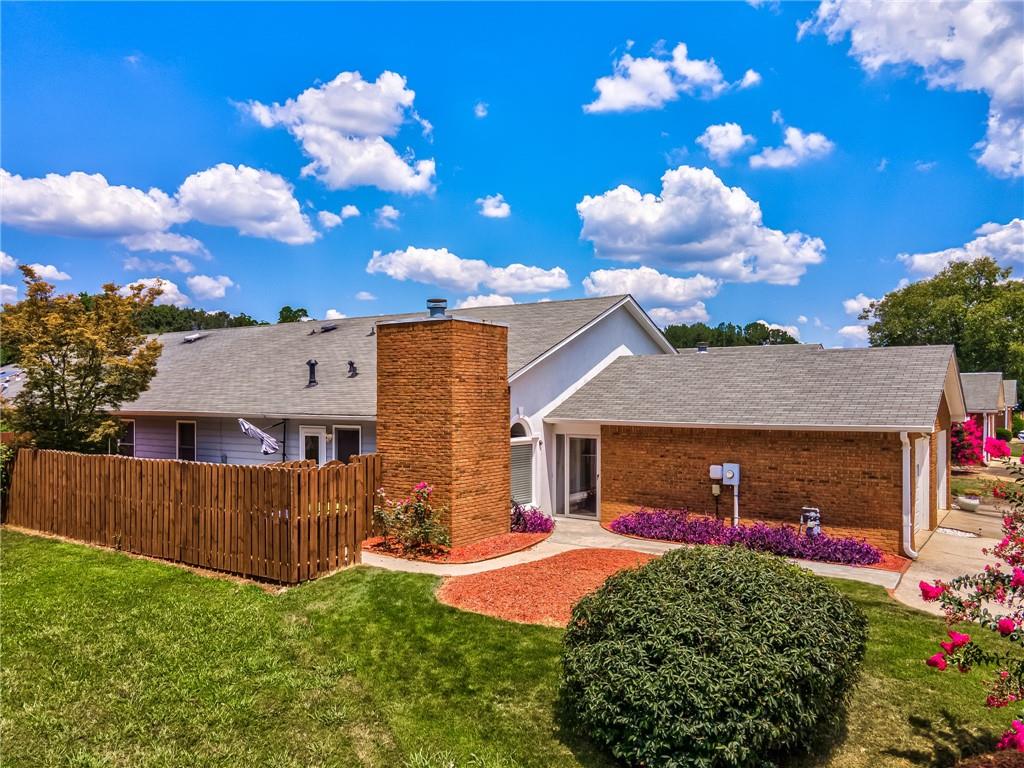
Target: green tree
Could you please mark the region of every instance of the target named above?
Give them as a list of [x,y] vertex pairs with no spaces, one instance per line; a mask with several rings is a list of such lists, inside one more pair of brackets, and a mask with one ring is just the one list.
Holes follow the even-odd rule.
[[294,308],[286,305],[280,309],[277,323],[285,323],[298,322],[305,318],[309,318],[308,311],[304,308]]
[[26,287],[24,300],[4,306],[2,314],[3,336],[18,350],[19,364],[25,375],[24,385],[12,401],[2,401],[4,427],[30,436],[35,445],[42,448],[95,452],[105,447],[106,439],[118,436],[119,424],[110,413],[143,392],[155,374],[161,346],[156,340],[147,341],[138,324],[139,312],[152,305],[160,289],[137,286],[121,289],[112,284],[104,285],[102,293],[84,298],[79,295],[56,295],[54,286],[38,278],[30,267],[20,266]]
[[1024,380],[1024,283],[1010,279],[1013,270],[1000,267],[993,259],[985,257],[968,262],[954,262],[932,278],[913,283],[874,302],[862,313],[861,319],[869,320],[869,339],[872,346],[955,344],[959,367],[963,372],[1001,371],[1006,378]]
[[196,308],[181,308],[169,305],[151,305],[140,310],[139,315],[140,330],[146,333],[161,333],[181,331],[202,330],[248,326],[263,325],[268,323],[259,321],[244,313],[232,315],[224,311],[210,312]]
[[771,344],[789,344],[798,343],[796,339],[784,330],[769,327],[762,322],[753,322],[743,326],[731,323],[722,323],[714,327],[699,322],[689,325],[684,324],[668,326],[665,330],[666,338],[677,348],[694,348],[700,343],[706,343],[714,347],[741,346]]

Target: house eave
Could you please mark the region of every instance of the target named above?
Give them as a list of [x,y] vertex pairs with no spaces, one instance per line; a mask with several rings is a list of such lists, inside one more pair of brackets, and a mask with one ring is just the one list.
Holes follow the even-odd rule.
[[148,410],[122,409],[112,412],[121,417],[168,417],[184,416],[196,418],[246,418],[303,420],[333,420],[376,421],[376,415],[327,413],[318,414],[304,413],[266,412],[256,410],[232,412],[212,412],[177,410]]
[[639,420],[623,420],[609,419],[550,417],[543,420],[554,425],[580,423],[619,426],[667,427],[676,428],[787,431],[856,432],[889,432],[930,433],[934,431],[934,424],[853,425],[845,424],[803,424],[797,423],[785,424],[728,423]]

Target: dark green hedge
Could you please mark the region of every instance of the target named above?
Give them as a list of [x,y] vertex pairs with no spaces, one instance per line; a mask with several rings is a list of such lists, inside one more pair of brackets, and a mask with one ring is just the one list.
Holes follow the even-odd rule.
[[710,768],[771,765],[779,758],[810,749],[841,715],[865,651],[867,622],[862,612],[828,583],[780,558],[732,547],[695,547],[674,551],[640,569],[621,572],[576,605],[565,636],[563,656],[563,705],[577,729],[630,765]]

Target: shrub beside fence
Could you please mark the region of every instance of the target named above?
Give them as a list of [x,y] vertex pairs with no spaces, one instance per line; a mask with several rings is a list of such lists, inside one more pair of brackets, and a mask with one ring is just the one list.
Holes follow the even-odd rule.
[[380,456],[372,454],[355,457],[351,464],[333,463],[319,468],[312,462],[245,466],[22,449],[14,463],[5,521],[13,525],[135,553],[244,576],[287,583],[298,583],[360,561],[361,544],[371,530],[374,495],[380,483]]

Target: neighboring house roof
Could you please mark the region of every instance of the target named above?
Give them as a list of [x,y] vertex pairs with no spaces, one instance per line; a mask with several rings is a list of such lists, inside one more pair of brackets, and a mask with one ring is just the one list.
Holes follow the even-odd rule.
[[685,353],[675,356],[639,356],[618,358],[549,414],[549,421],[586,421],[607,423],[748,428],[778,428],[932,431],[944,391],[955,421],[964,417],[953,346],[893,347],[824,350],[816,345],[780,345],[766,347],[711,348],[707,353]]
[[1004,399],[1006,406],[1013,408],[1017,406],[1018,400],[1017,380],[1003,380],[1003,389]]
[[961,381],[968,413],[993,412],[1000,411],[1003,407],[1002,374],[998,372],[981,372],[977,373],[961,373]]
[[[199,339],[187,344],[184,339],[197,332],[168,333],[157,337],[163,345],[157,373],[146,392],[120,410],[125,414],[170,413],[287,416],[341,416],[373,418],[376,412],[376,323],[425,318],[423,312],[202,331]],[[631,305],[631,310],[643,314],[630,296],[609,297],[449,310],[449,315],[508,325],[508,375],[533,362],[581,328],[620,305]],[[308,388],[308,359],[316,359],[318,387]],[[357,375],[349,378],[347,361],[355,363]],[[652,324],[653,333],[661,334]]]

